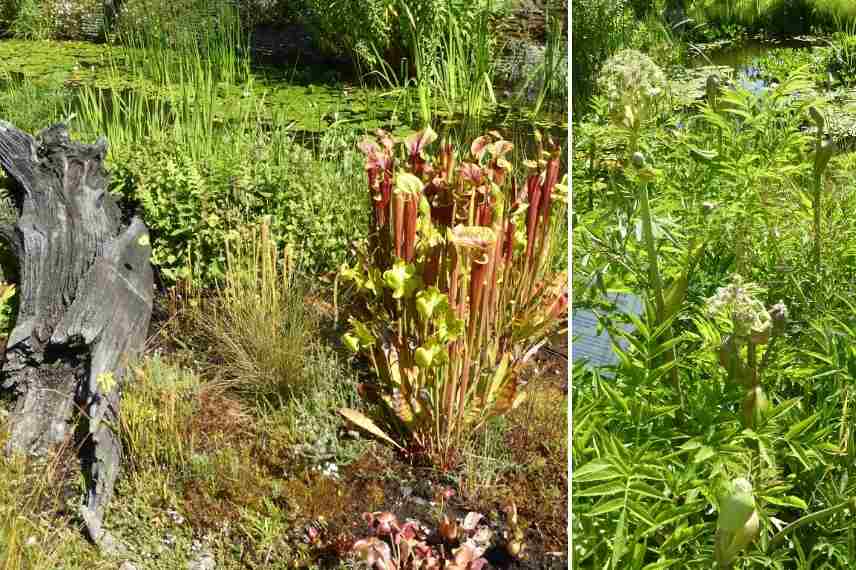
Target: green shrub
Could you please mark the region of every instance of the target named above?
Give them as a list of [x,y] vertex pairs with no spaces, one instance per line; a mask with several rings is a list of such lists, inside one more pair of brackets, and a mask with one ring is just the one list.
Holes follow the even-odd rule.
[[296,265],[304,272],[330,271],[343,261],[353,239],[366,234],[360,215],[367,201],[367,194],[362,188],[364,175],[355,151],[348,149],[349,138],[329,133],[321,141],[315,153],[290,142],[282,150],[283,154],[276,161],[269,159],[273,149],[267,145],[253,148],[238,142],[230,152],[224,147],[206,158],[194,159],[185,149],[166,140],[115,150],[111,166],[114,189],[132,203],[138,204],[151,231],[153,248],[152,261],[168,282],[190,276],[190,264],[196,268],[195,276],[208,283],[223,276],[226,257],[224,243],[237,227],[265,215],[271,217],[271,228],[281,244],[293,245]]
[[836,33],[833,37],[826,65],[827,71],[833,75],[838,81],[847,86],[851,86],[856,83],[856,35],[844,33]]
[[624,0],[574,0],[571,37],[572,49],[572,108],[575,116],[586,110],[589,100],[595,91],[595,79],[604,61],[618,50],[628,45],[634,25],[633,14]]

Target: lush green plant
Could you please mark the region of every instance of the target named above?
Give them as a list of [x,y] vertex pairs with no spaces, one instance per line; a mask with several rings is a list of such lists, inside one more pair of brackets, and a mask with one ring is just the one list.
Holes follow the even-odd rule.
[[629,44],[634,23],[632,13],[624,0],[574,0],[571,36],[572,68],[572,108],[575,116],[585,111],[589,100],[595,92],[596,79],[602,65],[611,55]]
[[[852,496],[852,395],[846,386],[852,374],[852,254],[855,240],[849,225],[853,153],[833,153],[823,144],[835,106],[813,96],[814,79],[801,68],[772,83],[763,70],[748,68],[730,82],[709,80],[706,99],[685,110],[666,109],[655,121],[610,121],[610,100],[595,101],[591,116],[575,129],[574,182],[574,303],[591,306],[615,341],[618,363],[606,370],[580,364],[573,370],[573,539],[576,567],[638,567],[671,563],[703,568],[718,560],[720,567],[843,567],[854,553],[854,529],[846,511]],[[612,294],[630,291],[643,297],[644,312],[638,317],[620,315]],[[666,309],[672,283],[678,295],[674,307],[659,311],[659,289]],[[737,272],[744,278],[717,292]],[[782,299],[788,303],[788,325],[783,322]],[[665,378],[677,374],[681,392]],[[651,272],[655,260],[662,285]]]
[[432,58],[427,54],[430,60],[416,70],[420,81],[422,74],[429,74],[432,89],[443,104],[448,115],[463,114],[468,117],[479,116],[487,106],[496,104],[492,82],[495,66],[495,40],[491,31],[489,15],[485,10],[474,16],[474,25],[468,31],[454,13],[447,13],[444,19],[445,27],[439,31],[440,39],[439,56]]
[[638,20],[628,47],[632,47],[646,54],[662,67],[666,68],[686,63],[689,45],[671,26],[681,24],[681,22],[670,23],[654,12],[649,12],[643,17]]
[[[507,3],[481,0],[474,2],[464,2],[460,0],[433,0],[416,3],[409,3],[399,0],[348,1],[331,3],[320,0],[302,0],[303,17],[316,31],[317,36],[328,49],[353,57],[358,64],[370,70],[380,69],[386,63],[393,69],[398,69],[402,58],[410,57],[413,53],[420,52],[433,59],[439,46],[439,38],[449,18],[457,22],[464,34],[469,34],[472,26],[484,13],[493,14],[501,13]],[[416,63],[411,59],[410,64]]]
[[249,76],[249,58],[248,39],[243,29],[238,8],[232,3],[213,0],[183,0],[175,3],[162,0],[131,0],[123,5],[112,39],[118,44],[115,56],[121,65],[137,77],[151,79],[160,85],[182,83],[196,75],[207,73],[215,83],[221,81],[232,84],[243,83]]
[[207,151],[200,143],[200,158],[190,155],[190,150],[166,140],[152,139],[148,142],[114,150],[111,165],[114,189],[131,202],[139,205],[152,232],[153,261],[167,281],[188,277],[191,263],[198,269],[195,277],[208,282],[223,275],[225,260],[224,242],[237,226],[269,214],[271,227],[281,245],[287,242],[293,245],[295,264],[302,272],[321,272],[333,269],[344,260],[353,239],[365,234],[367,228],[358,218],[366,202],[360,165],[356,152],[348,148],[355,137],[334,130],[322,137],[314,150],[308,150],[293,142],[285,129],[251,136],[254,131],[233,134],[232,146],[219,145]]
[[481,8],[465,8],[454,1],[439,6],[430,36],[431,42],[424,41],[427,30],[424,23],[407,3],[402,3],[400,7],[406,25],[402,30],[408,34],[407,50],[397,64],[386,60],[375,43],[370,47],[374,56],[367,77],[377,77],[388,90],[387,96],[396,96],[396,114],[406,114],[407,120],[413,122],[414,109],[418,109],[421,125],[429,125],[438,112],[448,115],[463,115],[466,119],[476,118],[497,103],[493,88],[497,42],[492,29],[492,4],[488,3]]
[[856,6],[845,0],[691,0],[682,3],[686,6],[688,16],[696,22],[693,32],[695,37],[708,40],[731,39],[751,33],[762,32],[766,35],[783,36],[792,36],[817,31],[837,31],[846,27],[849,22],[856,21]]
[[304,361],[310,341],[316,333],[311,316],[305,304],[303,291],[295,280],[293,261],[290,248],[279,249],[268,224],[264,222],[258,227],[246,228],[231,235],[225,244],[226,254],[225,273],[214,297],[207,299],[192,293],[189,317],[193,323],[201,345],[208,347],[218,382],[225,387],[265,399],[290,396],[299,393],[305,388]]
[[425,148],[437,138],[429,128],[406,138],[404,157],[396,157],[396,140],[382,132],[377,141],[366,141],[360,145],[367,158],[370,192],[373,198],[369,242],[355,267],[342,267],[341,276],[355,284],[357,301],[344,342],[353,350],[368,355],[379,383],[367,394],[378,402],[384,423],[406,445],[433,453],[442,467],[451,466],[463,440],[489,417],[509,411],[522,399],[519,373],[545,337],[551,333],[563,318],[567,301],[566,276],[550,272],[551,228],[563,211],[564,186],[559,183],[559,149],[540,152],[537,160],[527,164],[531,172],[521,190],[512,181],[505,155],[513,149],[510,142],[487,135],[473,141],[468,159],[459,162],[450,144],[443,144],[436,157],[425,156]]
[[849,31],[836,33],[830,43],[830,49],[826,66],[826,70],[844,85],[849,86],[856,83],[856,35],[851,32],[856,32],[856,28]]
[[535,68],[530,75],[523,83],[517,96],[519,102],[531,94],[533,87],[537,88],[534,98],[532,112],[536,116],[545,105],[550,106],[557,102],[563,105],[561,109],[563,112],[568,96],[568,41],[563,19],[558,15],[548,11],[546,15],[546,40],[543,60]]
[[23,39],[32,39],[37,40],[50,38],[54,32],[54,24],[49,7],[49,3],[38,0],[19,0],[9,3],[6,11],[12,14],[9,29],[15,37]]
[[784,82],[793,70],[805,67],[817,84],[826,79],[825,64],[826,53],[825,49],[802,49],[782,48],[771,50],[753,61],[751,65],[758,69],[762,77],[770,82]]

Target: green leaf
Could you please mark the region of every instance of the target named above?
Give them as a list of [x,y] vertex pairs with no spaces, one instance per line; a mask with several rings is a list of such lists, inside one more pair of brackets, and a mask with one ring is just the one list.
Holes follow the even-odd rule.
[[623,493],[627,488],[625,481],[621,480],[620,481],[612,480],[586,489],[574,490],[574,497],[597,497],[610,495],[618,493]]
[[701,463],[709,459],[715,455],[714,449],[708,446],[702,446],[695,455],[692,463]]
[[778,496],[780,497],[763,495],[760,497],[765,501],[772,504],[784,507],[790,507],[802,510],[807,510],[808,506],[804,500],[795,496]]
[[614,465],[609,460],[597,459],[587,463],[578,469],[574,469],[572,473],[572,480],[574,484],[586,482],[601,481],[618,478],[624,476],[621,472],[615,469]]
[[589,512],[585,514],[591,517],[598,516],[624,508],[625,500],[624,496],[619,498],[613,499],[608,501],[602,502],[597,505]]
[[412,194],[417,194],[421,192],[423,185],[420,179],[412,174],[404,171],[400,171],[396,174],[395,183],[395,192],[402,192]]
[[815,413],[791,427],[785,435],[785,440],[792,440],[805,432],[813,426],[817,421],[819,417],[818,413]]
[[612,547],[613,552],[612,561],[612,568],[615,569],[620,561],[623,557],[626,551],[626,523],[625,519],[626,515],[626,510],[622,510],[617,525]]

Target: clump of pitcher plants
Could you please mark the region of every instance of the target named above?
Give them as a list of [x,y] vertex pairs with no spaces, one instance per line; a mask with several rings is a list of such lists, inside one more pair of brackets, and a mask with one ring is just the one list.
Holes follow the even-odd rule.
[[363,517],[370,530],[370,536],[354,542],[353,551],[371,570],[481,570],[488,562],[482,557],[493,536],[489,528],[481,524],[483,516],[475,512],[468,513],[464,519],[451,521],[446,515],[437,529],[432,531],[418,521],[410,519],[403,523],[391,512],[364,513]]
[[538,155],[525,163],[526,177],[520,185],[507,158],[514,146],[495,132],[477,138],[462,157],[446,142],[433,154],[427,150],[438,137],[429,127],[400,141],[383,131],[358,146],[365,155],[372,208],[368,243],[358,253],[356,265],[342,267],[340,277],[355,287],[356,299],[344,342],[350,349],[369,358],[378,382],[362,386],[363,397],[378,405],[380,420],[391,436],[353,410],[342,410],[348,419],[399,446],[430,453],[444,468],[452,465],[461,441],[488,418],[511,411],[524,397],[521,372],[545,340],[567,322],[568,276],[550,271],[554,233],[565,212],[568,186],[559,180],[560,148],[538,137]]

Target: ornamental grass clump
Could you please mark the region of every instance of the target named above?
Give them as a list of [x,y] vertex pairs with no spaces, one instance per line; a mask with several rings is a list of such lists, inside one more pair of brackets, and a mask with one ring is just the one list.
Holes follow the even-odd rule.
[[[538,157],[524,163],[529,173],[521,186],[512,176],[512,166],[506,158],[514,146],[495,132],[475,139],[464,157],[459,157],[450,144],[443,143],[433,157],[425,151],[438,137],[429,127],[400,142],[384,131],[359,145],[365,156],[372,205],[368,244],[359,251],[357,264],[341,268],[341,277],[356,288],[356,303],[344,341],[352,350],[368,357],[378,382],[363,387],[363,396],[378,405],[379,419],[393,436],[381,436],[402,448],[430,454],[444,469],[453,466],[461,442],[490,417],[508,412],[524,399],[521,371],[541,345],[567,321],[567,276],[550,271],[553,228],[565,213],[568,187],[559,181],[560,147],[538,139]],[[342,412],[378,435],[379,428],[350,409]]]

